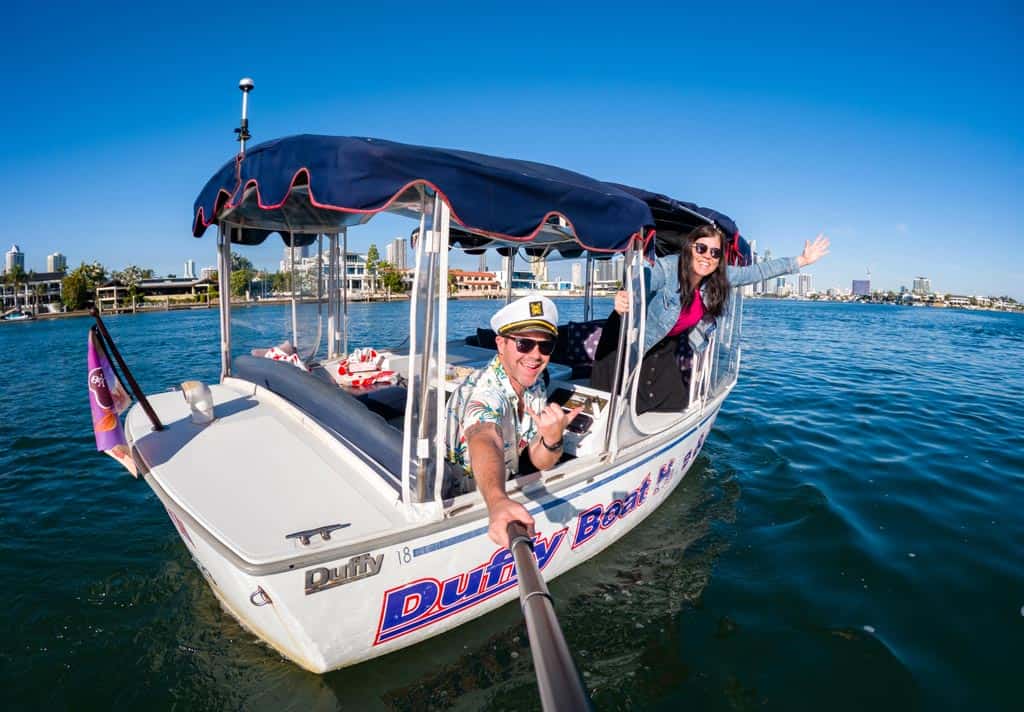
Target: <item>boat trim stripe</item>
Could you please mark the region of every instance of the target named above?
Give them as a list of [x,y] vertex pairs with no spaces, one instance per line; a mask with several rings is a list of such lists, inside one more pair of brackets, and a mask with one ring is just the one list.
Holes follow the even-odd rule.
[[[657,451],[643,459],[629,465],[564,497],[553,498],[550,502],[526,508],[531,515],[539,513],[566,503],[610,482],[662,455],[666,451],[676,446],[704,426],[707,421],[717,415],[717,411],[702,420],[695,426],[675,440],[667,444]],[[486,533],[489,527],[485,525],[458,535],[413,549],[413,556],[419,556],[434,552],[476,537]]]

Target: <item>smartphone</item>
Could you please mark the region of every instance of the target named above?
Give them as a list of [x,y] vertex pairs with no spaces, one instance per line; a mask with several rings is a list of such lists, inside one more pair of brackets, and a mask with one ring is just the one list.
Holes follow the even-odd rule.
[[588,432],[593,422],[593,417],[581,412],[568,424],[567,429],[570,432],[581,435]]

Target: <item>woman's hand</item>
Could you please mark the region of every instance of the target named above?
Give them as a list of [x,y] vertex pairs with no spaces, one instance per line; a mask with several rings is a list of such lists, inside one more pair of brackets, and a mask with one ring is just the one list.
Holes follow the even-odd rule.
[[797,257],[797,263],[801,268],[817,261],[829,253],[830,240],[823,234],[819,234],[815,239],[813,243],[810,241],[805,241],[805,246],[801,255]]
[[614,310],[621,315],[626,315],[630,309],[630,303],[627,291],[621,290],[616,293],[614,300]]

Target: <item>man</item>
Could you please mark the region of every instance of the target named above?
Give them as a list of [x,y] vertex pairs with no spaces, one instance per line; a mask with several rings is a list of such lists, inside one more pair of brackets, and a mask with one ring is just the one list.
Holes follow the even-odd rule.
[[569,422],[580,412],[579,407],[566,414],[558,404],[547,404],[545,386],[539,378],[549,362],[557,334],[558,311],[552,300],[539,296],[527,296],[506,305],[491,318],[491,325],[496,334],[497,355],[489,364],[467,377],[450,399],[448,409],[448,459],[461,467],[464,475],[456,485],[457,494],[478,489],[487,505],[490,520],[489,536],[497,544],[508,546],[507,529],[509,522],[520,521],[532,532],[533,519],[524,507],[507,496],[505,485],[507,479],[518,474],[520,454],[526,449],[531,463],[541,471],[553,467],[561,457],[564,431]]

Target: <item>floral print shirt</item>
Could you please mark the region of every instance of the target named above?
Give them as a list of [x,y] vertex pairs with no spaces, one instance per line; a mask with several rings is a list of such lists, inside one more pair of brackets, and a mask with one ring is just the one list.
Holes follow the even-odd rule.
[[[448,403],[447,442],[447,456],[450,461],[460,466],[464,474],[460,482],[455,483],[453,495],[475,490],[465,433],[466,429],[478,423],[493,423],[498,426],[502,438],[506,469],[509,477],[518,474],[519,455],[539,434],[533,418],[524,410],[523,418],[518,417],[519,399],[499,359],[496,355],[488,365],[470,374],[452,395]],[[546,388],[540,378],[524,391],[525,406],[538,413],[546,407]]]

